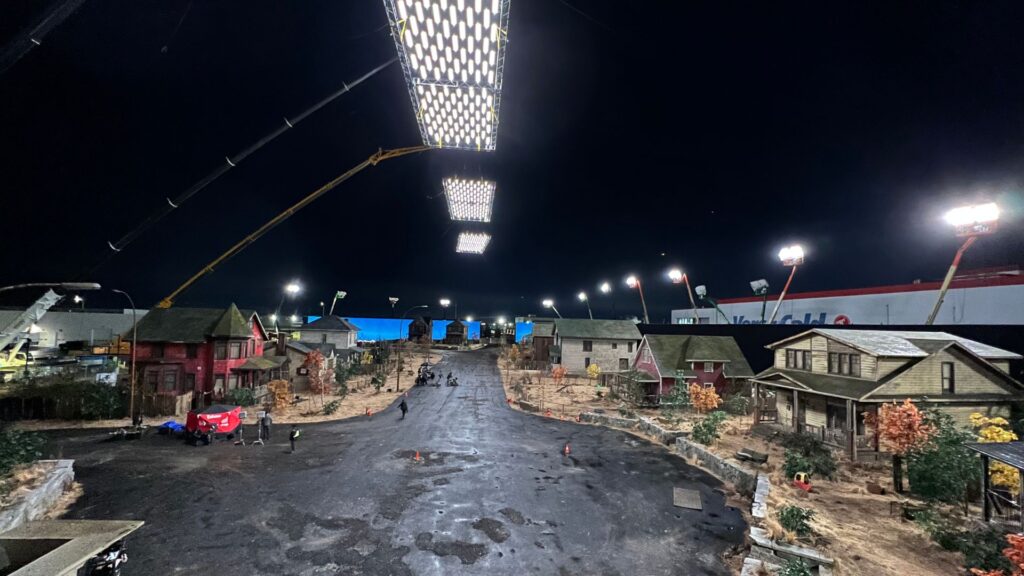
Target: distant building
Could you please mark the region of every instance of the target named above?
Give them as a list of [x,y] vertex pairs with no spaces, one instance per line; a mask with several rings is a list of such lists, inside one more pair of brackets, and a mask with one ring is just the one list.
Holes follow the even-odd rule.
[[267,335],[257,314],[251,311],[242,312],[233,304],[225,309],[175,307],[167,309],[152,309],[137,325],[138,345],[136,355],[138,381],[145,394],[170,396],[193,393],[193,405],[203,405],[221,398],[230,390],[240,387],[253,387],[265,382],[269,369],[241,369],[251,359],[261,357]]
[[706,386],[713,386],[720,394],[728,390],[736,391],[741,383],[755,375],[733,337],[725,336],[679,335],[660,335],[646,334],[641,342],[632,367],[644,375],[641,381],[647,390],[647,396],[656,403],[664,396],[671,394],[674,387],[681,383],[686,386],[694,383]]
[[532,338],[532,360],[537,363],[549,363],[551,360],[550,350],[554,343],[554,321],[547,322],[535,321],[533,324],[533,330],[532,335],[526,338]]
[[468,334],[468,326],[462,322],[456,319],[448,323],[446,327],[446,331],[444,341],[445,344],[461,346],[467,344]]
[[597,364],[604,374],[629,370],[634,351],[642,338],[635,322],[623,320],[556,319],[554,323],[553,334],[554,343],[550,350],[552,357],[552,363],[562,365],[569,373],[578,374],[584,373],[590,364]]
[[844,449],[852,456],[879,451],[878,438],[864,429],[864,414],[877,413],[880,404],[910,399],[920,407],[933,407],[951,415],[958,425],[968,425],[970,413],[1008,417],[1013,404],[1024,401],[1024,386],[1008,374],[1010,360],[1021,360],[1021,355],[943,332],[921,332],[816,328],[769,345],[774,353],[775,365],[751,378],[760,421],[815,436],[827,443]]
[[347,320],[340,317],[331,315],[322,317],[304,326],[299,329],[299,342],[316,345],[323,344],[331,344],[337,349],[356,347],[359,328]]
[[418,316],[408,325],[408,338],[410,342],[428,343],[432,342],[433,323],[429,316]]
[[289,380],[295,393],[309,390],[308,370],[305,366],[309,354],[314,350],[319,350],[325,359],[325,367],[333,372],[338,358],[336,346],[332,343],[312,344],[301,341],[288,341],[282,332],[277,341],[265,343],[263,359],[272,363],[277,367],[269,374],[274,379],[280,379]]
[[[35,348],[55,348],[71,343],[80,342],[88,346],[106,346],[123,334],[131,332],[133,318],[131,309],[113,311],[109,310],[99,311],[87,310],[50,310],[40,318],[35,327],[27,334]],[[4,326],[19,316],[23,310],[19,309],[5,310],[0,310],[0,327]],[[149,310],[136,310],[136,316],[140,321],[147,314]]]

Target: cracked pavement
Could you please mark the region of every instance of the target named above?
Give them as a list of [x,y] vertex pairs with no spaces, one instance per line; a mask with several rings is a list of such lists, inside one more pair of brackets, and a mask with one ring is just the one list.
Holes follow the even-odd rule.
[[[658,446],[617,431],[513,411],[506,404],[493,348],[474,352],[447,353],[436,371],[458,376],[460,387],[416,387],[408,393],[409,414],[404,421],[395,406],[373,416],[304,426],[296,454],[288,454],[285,425],[275,425],[273,442],[265,446],[236,446],[227,441],[199,448],[153,434],[137,442],[104,442],[94,430],[51,434],[51,455],[75,459],[75,472],[85,492],[65,517],[97,519],[143,519],[147,524],[129,538],[129,556],[124,575],[195,574],[213,569],[218,575],[439,575],[443,574],[680,575],[729,574],[720,557],[726,549],[743,544],[745,524],[739,511],[725,505],[719,481]],[[699,489],[705,509],[696,511],[672,507],[672,486]],[[560,454],[567,441],[572,449],[569,457]]]

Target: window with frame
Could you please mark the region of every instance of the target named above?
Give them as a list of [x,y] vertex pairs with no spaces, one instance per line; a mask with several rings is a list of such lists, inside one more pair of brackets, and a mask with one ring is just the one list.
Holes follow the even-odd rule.
[[830,352],[828,358],[828,373],[833,374],[860,377],[861,373],[861,359],[859,354]]
[[593,347],[593,341],[589,340],[584,340],[582,344],[583,346],[583,351],[592,351]]
[[620,371],[624,371],[629,369],[629,360],[625,358],[620,358],[619,361],[619,369]]
[[236,359],[241,358],[242,354],[242,342],[229,342],[229,359]]
[[953,362],[943,362],[941,365],[941,371],[942,393],[947,394],[955,394],[955,370]]
[[216,342],[214,348],[214,360],[224,360],[227,356],[227,346],[226,342]]
[[214,393],[224,393],[224,388],[225,378],[224,374],[216,374],[214,380]]
[[589,367],[591,363],[591,358],[589,357],[585,357],[584,362],[584,367],[585,369]]
[[196,378],[196,374],[192,373],[185,373],[185,383],[184,392],[191,392],[195,390]]
[[228,390],[232,390],[238,388],[239,378],[238,374],[229,374],[227,381],[228,386]]
[[185,350],[186,354],[186,358],[193,359],[198,358],[198,344],[186,344]]
[[628,342],[627,345],[627,352],[632,353],[633,351],[633,342]]
[[714,371],[714,363],[712,362],[704,362],[703,365],[703,371],[706,373],[713,373]]
[[160,374],[156,371],[151,371],[146,373],[146,383],[147,389],[155,393],[159,384],[159,380]]
[[618,345],[618,343],[617,342],[613,342],[611,345],[612,350],[617,349]]
[[163,373],[161,391],[174,393],[177,388],[177,372],[173,371],[167,371]]

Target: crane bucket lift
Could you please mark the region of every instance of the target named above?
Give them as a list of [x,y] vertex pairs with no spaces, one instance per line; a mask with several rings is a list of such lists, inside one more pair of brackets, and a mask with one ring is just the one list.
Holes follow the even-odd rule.
[[[31,327],[43,317],[49,309],[58,303],[63,297],[50,289],[9,324],[0,327],[0,369],[14,364],[22,347],[27,339],[27,334]],[[5,349],[13,343],[13,347],[9,350]]]

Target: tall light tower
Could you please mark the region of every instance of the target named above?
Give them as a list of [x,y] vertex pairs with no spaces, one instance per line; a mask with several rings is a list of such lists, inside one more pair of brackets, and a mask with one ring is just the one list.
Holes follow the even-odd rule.
[[275,325],[275,331],[279,333],[279,320],[281,316],[281,311],[285,298],[295,298],[302,290],[301,285],[296,281],[291,281],[284,288],[277,308],[271,316],[271,318]]
[[695,324],[699,324],[699,317],[696,311],[697,308],[694,299],[692,290],[687,275],[678,268],[675,268],[668,271],[667,275],[673,284],[685,284],[691,305],[691,309]]
[[791,272],[769,319],[767,323],[769,324],[773,323],[779,311],[781,304],[787,293],[792,281],[798,266],[804,263],[804,251],[801,245],[793,245],[782,248],[778,254],[779,258],[785,266],[791,266]]
[[649,325],[649,319],[641,282],[635,275],[630,275],[625,281],[628,287],[638,289],[642,305],[644,317],[644,323]]
[[604,280],[599,287],[600,293],[607,295],[611,294],[611,299],[613,312],[612,317],[617,319],[617,314],[614,294],[612,294],[612,287],[610,283]]
[[588,313],[589,318],[593,321],[593,317],[587,294],[582,291],[578,293],[577,297],[581,302],[585,303]]
[[451,300],[447,298],[441,298],[439,301],[440,306],[444,309],[444,320],[447,320],[447,310],[451,303]]
[[958,207],[947,212],[944,218],[947,223],[955,227],[957,236],[966,238],[956,253],[941,286],[937,300],[925,324],[932,326],[942,306],[946,294],[963,255],[979,236],[991,234],[997,229],[1000,212],[999,206],[993,202],[983,204]]

